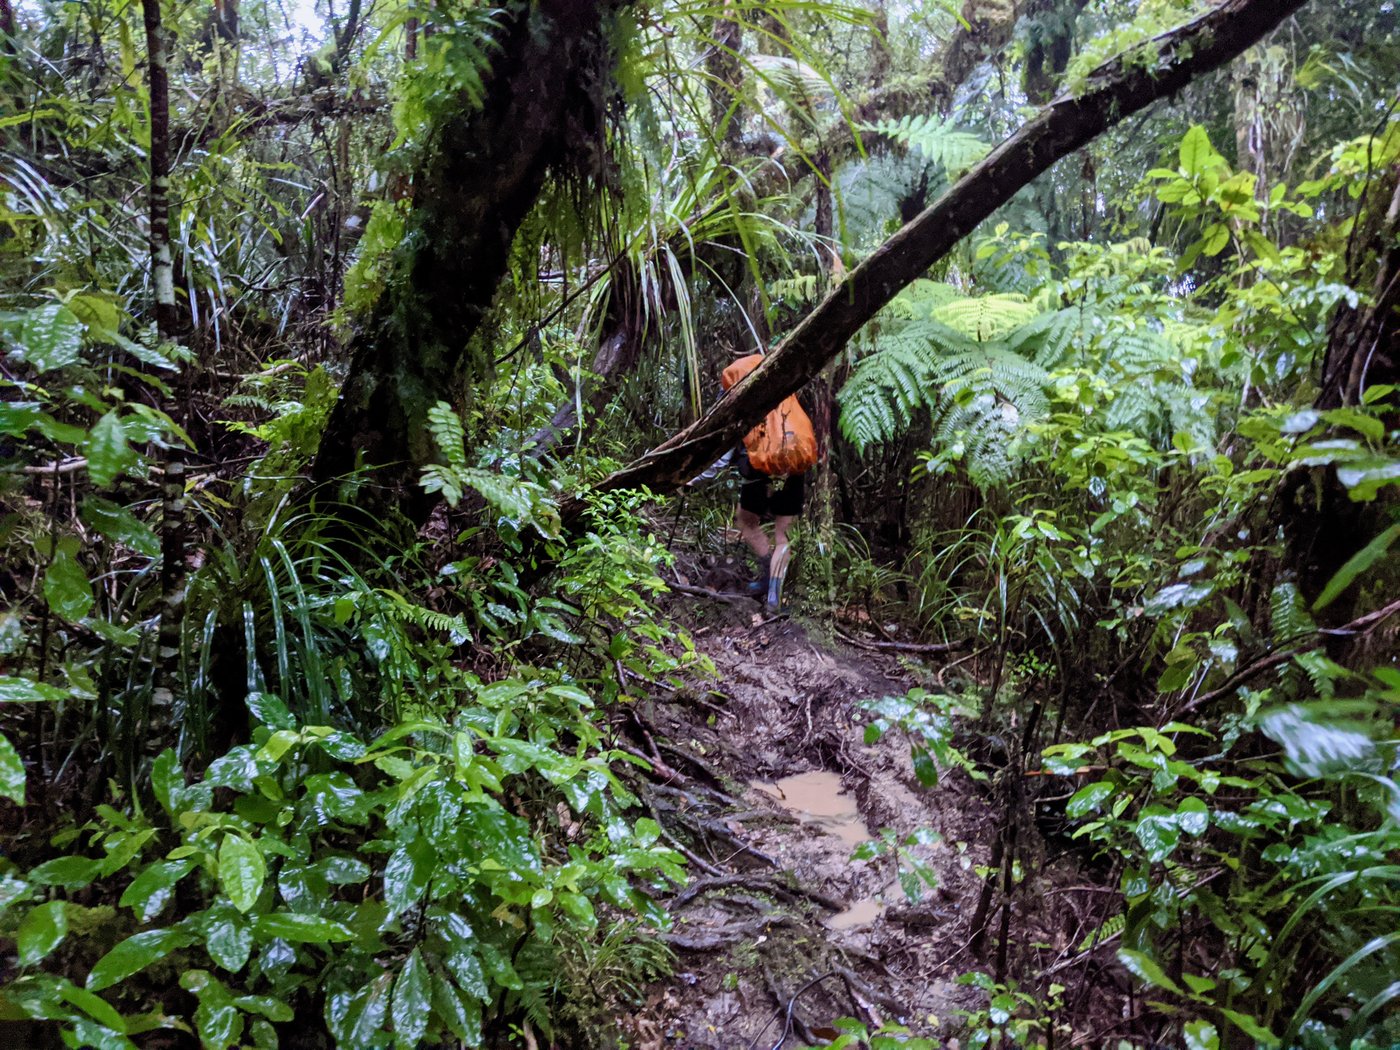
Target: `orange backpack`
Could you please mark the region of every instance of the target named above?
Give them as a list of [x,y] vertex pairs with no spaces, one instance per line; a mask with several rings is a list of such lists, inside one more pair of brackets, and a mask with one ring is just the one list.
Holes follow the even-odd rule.
[[[761,423],[746,434],[743,440],[752,467],[759,472],[772,476],[791,476],[805,473],[816,464],[818,457],[817,444],[812,424],[795,396],[789,396],[767,415]],[[726,392],[755,369],[763,359],[762,354],[752,354],[736,360],[723,370],[721,378],[722,387]]]

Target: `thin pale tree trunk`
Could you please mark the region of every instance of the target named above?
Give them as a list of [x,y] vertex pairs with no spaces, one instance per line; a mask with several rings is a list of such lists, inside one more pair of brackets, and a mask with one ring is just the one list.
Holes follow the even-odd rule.
[[[149,242],[154,311],[159,339],[164,342],[173,338],[176,325],[173,260],[170,243],[169,205],[170,139],[168,63],[170,38],[163,24],[159,0],[141,0],[148,53],[150,124]],[[155,702],[158,706],[170,704],[179,681],[181,632],[185,587],[185,464],[182,452],[173,437],[166,452],[162,487],[161,582],[162,595],[158,641]]]

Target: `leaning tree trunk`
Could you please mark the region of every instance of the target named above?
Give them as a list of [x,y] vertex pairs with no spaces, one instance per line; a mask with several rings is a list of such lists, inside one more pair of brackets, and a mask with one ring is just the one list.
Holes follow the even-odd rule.
[[356,501],[372,514],[396,507],[417,523],[425,519],[432,503],[415,484],[420,468],[436,457],[426,422],[427,412],[438,400],[462,401],[489,370],[489,356],[467,352],[506,273],[511,244],[551,169],[577,168],[579,154],[596,155],[611,72],[607,23],[623,0],[542,0],[509,5],[489,50],[491,62],[479,108],[463,94],[457,114],[440,126],[414,179],[413,206],[383,294],[353,346],[350,372],[327,426],[312,471],[314,481],[327,483],[363,465],[383,468]]
[[[1036,176],[1113,125],[1230,60],[1274,28],[1307,0],[1225,0],[1206,14],[1142,46],[1157,51],[1154,62],[1136,50],[1116,58],[1092,74],[1079,94],[1062,94],[951,187],[944,195],[858,266],[765,360],[701,419],[598,484],[601,491],[647,486],[655,490],[673,489],[692,477],[783,399],[814,378],[876,312]],[[574,499],[561,508],[566,522],[575,523],[583,513],[584,502]]]

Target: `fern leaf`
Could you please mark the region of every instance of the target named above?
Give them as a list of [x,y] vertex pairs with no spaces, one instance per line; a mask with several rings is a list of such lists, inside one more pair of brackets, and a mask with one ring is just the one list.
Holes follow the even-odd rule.
[[981,342],[989,342],[1020,327],[1036,317],[1039,311],[1021,295],[1006,293],[970,298],[957,299],[933,309],[932,317],[963,335]]
[[957,130],[937,116],[906,116],[897,121],[884,121],[871,125],[864,125],[863,129],[883,135],[911,149],[916,150],[944,169],[951,180],[990,153],[990,146],[975,134]]

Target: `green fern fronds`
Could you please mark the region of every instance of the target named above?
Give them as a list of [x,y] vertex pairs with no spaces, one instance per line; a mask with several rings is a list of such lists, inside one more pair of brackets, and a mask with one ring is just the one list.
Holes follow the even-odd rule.
[[918,151],[945,169],[950,179],[957,176],[987,155],[991,147],[975,134],[957,130],[937,116],[906,116],[897,121],[887,120],[875,124],[863,125],[861,129],[883,135],[907,147]]
[[1096,313],[1079,305],[1040,314],[1019,327],[1005,339],[1007,347],[1048,369],[1065,366],[1073,358],[1078,358],[1090,345],[1100,326],[1100,319]]
[[971,298],[955,299],[935,308],[932,312],[934,318],[960,334],[983,343],[992,341],[1028,323],[1041,312],[1023,296],[1011,292]]
[[1276,643],[1295,640],[1312,634],[1317,628],[1296,585],[1290,581],[1275,585],[1270,597],[1271,622],[1273,638]]
[[962,294],[949,283],[921,278],[914,281],[899,293],[891,302],[888,308],[895,316],[910,319],[927,319],[933,317],[935,310],[960,298]]
[[439,400],[428,410],[428,427],[431,435],[441,450],[447,461],[448,466],[456,470],[464,470],[467,465],[465,454],[465,432],[459,415],[448,402]]

